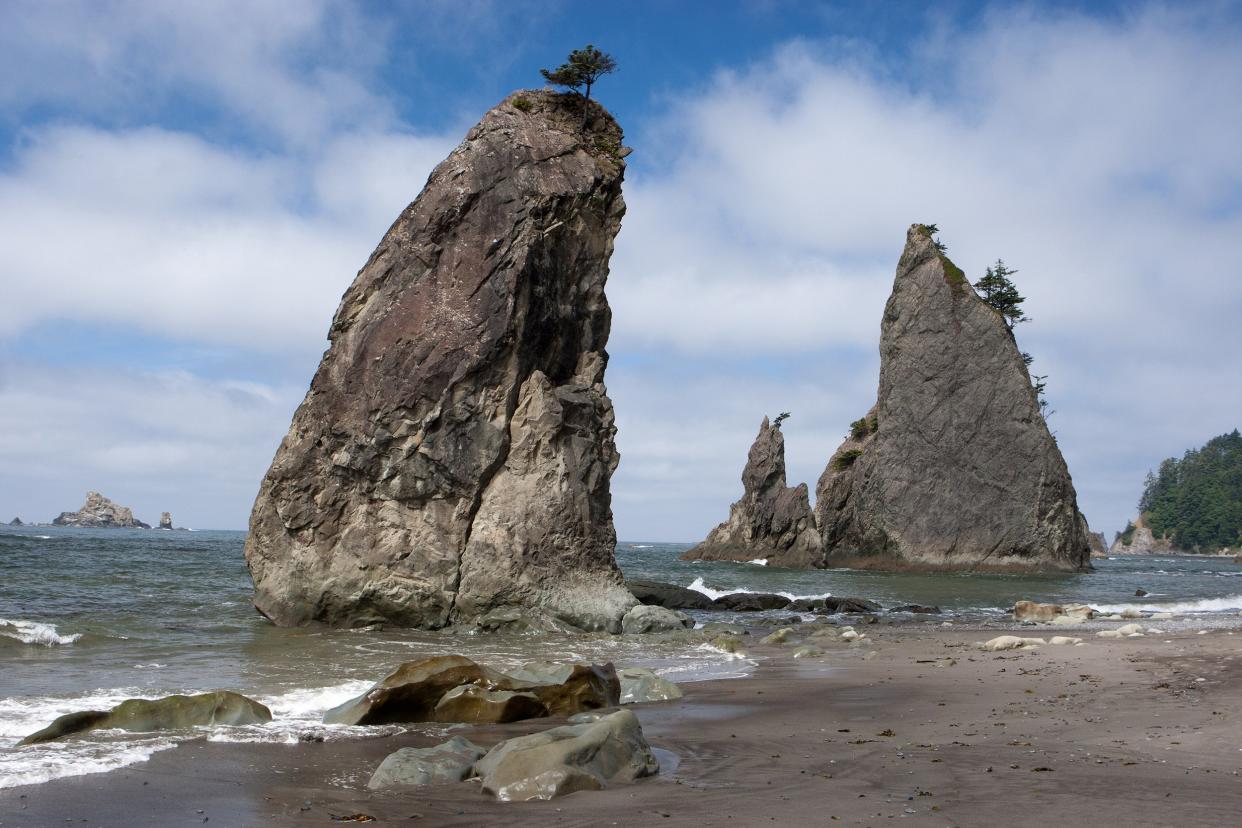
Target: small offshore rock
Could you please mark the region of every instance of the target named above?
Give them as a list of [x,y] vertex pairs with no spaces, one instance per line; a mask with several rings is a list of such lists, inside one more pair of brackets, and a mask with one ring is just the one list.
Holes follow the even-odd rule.
[[273,719],[270,710],[259,702],[232,691],[214,691],[190,696],[174,695],[151,700],[129,699],[107,711],[88,711],[66,714],[56,719],[47,727],[21,740],[18,746],[42,743],[93,730],[118,729],[133,732],[150,732],[216,725],[234,726],[266,723]]
[[637,717],[629,710],[621,710],[589,723],[558,727],[544,732],[510,739],[497,745],[475,764],[474,772],[483,779],[483,790],[503,801],[545,800],[584,790],[598,790],[658,773],[659,764],[644,737]]
[[744,612],[776,610],[787,608],[791,602],[789,598],[775,594],[737,592],[720,596],[713,601],[715,608],[738,612]]
[[823,605],[821,611],[827,614],[875,613],[882,610],[881,605],[872,601],[856,597],[828,597],[822,599]]
[[368,782],[368,788],[375,789],[404,786],[415,786],[463,781],[470,774],[474,763],[486,754],[487,750],[457,735],[446,742],[431,748],[403,748],[385,757]]
[[793,632],[791,628],[786,627],[777,630],[762,639],[760,643],[770,645],[778,645],[786,643]]
[[718,608],[709,597],[698,591],[666,583],[644,580],[626,580],[624,586],[643,604],[662,606],[669,609],[709,610]]
[[891,608],[888,612],[904,612],[916,614],[941,614],[942,610],[938,607],[915,604],[909,604]]

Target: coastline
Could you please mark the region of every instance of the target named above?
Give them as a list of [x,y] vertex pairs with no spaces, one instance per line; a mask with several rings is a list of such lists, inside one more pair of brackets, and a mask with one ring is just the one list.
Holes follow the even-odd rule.
[[[933,623],[905,622],[860,626],[868,636],[861,645],[828,644],[823,659],[792,659],[797,644],[759,645],[758,638],[772,628],[755,628],[745,644],[761,664],[750,677],[683,684],[684,700],[632,706],[665,766],[656,778],[599,792],[583,792],[549,802],[501,803],[484,796],[474,783],[372,793],[364,784],[385,755],[401,747],[434,745],[444,737],[409,733],[383,738],[290,745],[190,742],[123,769],[0,791],[0,823],[7,828],[86,822],[99,826],[234,825],[326,825],[333,815],[369,814],[380,824],[745,825],[879,824],[893,817],[936,826],[1013,823],[1015,814],[1038,814],[1038,822],[1057,824],[1229,824],[1242,809],[1242,789],[1219,781],[1242,770],[1236,733],[1242,712],[1242,667],[1235,630],[1185,628],[1139,639],[1099,639],[1092,629],[1030,627],[1012,623],[946,627]],[[1046,646],[1031,651],[983,652],[974,643],[1008,632],[1033,636],[1081,635],[1084,646]],[[557,725],[554,719],[454,730],[482,745]]]

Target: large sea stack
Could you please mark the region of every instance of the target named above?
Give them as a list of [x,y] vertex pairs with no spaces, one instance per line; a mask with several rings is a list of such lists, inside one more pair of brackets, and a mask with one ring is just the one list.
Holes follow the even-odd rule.
[[792,488],[786,486],[785,449],[783,436],[779,423],[772,425],[765,416],[755,440],[750,449],[742,477],[744,492],[741,498],[731,506],[729,519],[712,530],[706,539],[683,554],[683,560],[731,560],[736,561],[765,560],[769,565],[803,568],[822,567],[822,547],[809,501],[808,487],[804,483]]
[[613,410],[603,382],[611,314],[604,290],[613,244],[624,212],[622,131],[606,110],[591,102],[584,122],[582,97],[539,91],[515,93],[491,110],[432,173],[422,193],[397,219],[345,294],[328,334],[331,344],[257,494],[245,550],[260,612],[279,624],[361,625],[382,621],[429,629],[474,620],[493,610],[539,612],[586,629],[618,630],[623,613],[637,602],[623,586],[614,560],[615,534],[610,505],[610,477],[617,464]]
[[1006,570],[1078,571],[1089,568],[1089,542],[1067,466],[1041,414],[1035,389],[1013,335],[1000,314],[978,297],[960,269],[938,250],[925,225],[910,228],[881,326],[881,366],[877,401],[830,460],[818,483],[816,513],[829,564],[889,569]]
[[150,528],[148,524],[134,518],[132,511],[129,507],[120,506],[98,492],[88,491],[84,504],[77,512],[62,512],[52,521],[53,525],[73,527],[102,528]]

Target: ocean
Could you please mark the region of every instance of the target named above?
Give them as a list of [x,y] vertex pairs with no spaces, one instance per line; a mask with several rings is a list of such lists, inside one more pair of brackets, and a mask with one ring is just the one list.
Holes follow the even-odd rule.
[[[295,742],[302,739],[356,739],[396,729],[324,726],[322,712],[361,692],[401,662],[427,654],[460,653],[501,669],[530,660],[610,660],[620,665],[645,665],[678,682],[745,675],[755,664],[711,647],[646,636],[513,636],[389,629],[343,630],[276,628],[259,616],[250,605],[251,586],[242,555],[245,533],[233,531],[96,530],[49,527],[0,527],[0,789],[128,766],[191,737],[227,741]],[[1003,618],[1016,599],[1087,603],[1106,612],[1128,608],[1173,612],[1200,626],[1234,625],[1242,608],[1242,566],[1229,558],[1141,557],[1096,561],[1096,573],[1053,576],[889,574],[843,570],[810,571],[784,570],[753,563],[682,562],[677,559],[687,544],[623,542],[616,557],[627,577],[652,579],[697,589],[711,596],[735,591],[774,592],[793,597],[857,595],[890,606],[913,603],[940,606],[944,615],[915,617],[926,623],[976,622]],[[17,749],[16,742],[67,712],[111,707],[124,699],[206,691],[229,688],[257,699],[272,708],[275,720],[264,726],[204,729],[192,734],[110,734]],[[742,616],[699,612],[698,620],[740,620]]]

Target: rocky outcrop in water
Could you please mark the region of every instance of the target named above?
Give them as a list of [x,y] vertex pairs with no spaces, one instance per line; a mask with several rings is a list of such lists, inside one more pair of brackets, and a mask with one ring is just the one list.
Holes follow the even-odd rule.
[[540,91],[517,92],[491,110],[432,174],[420,196],[398,217],[342,299],[329,333],[330,345],[264,480],[254,506],[245,550],[259,610],[278,624],[364,625],[382,620],[426,629],[475,620],[497,609],[518,608],[591,629],[616,630],[635,599],[625,590],[613,557],[615,545],[609,483],[618,461],[613,410],[603,382],[611,314],[604,290],[613,243],[624,213],[622,130],[605,110],[591,102],[584,126],[581,98]]
[[15,517],[10,521],[9,525],[15,527],[20,527],[25,525],[23,521],[19,517]]
[[1106,558],[1108,555],[1108,545],[1104,533],[1100,532],[1092,532],[1088,531],[1088,538],[1090,553],[1092,558]]
[[745,561],[761,559],[773,566],[806,568],[822,566],[822,547],[811,508],[806,483],[790,488],[786,484],[784,439],[779,423],[772,425],[765,416],[755,440],[750,449],[742,477],[744,492],[741,498],[731,506],[729,519],[712,530],[704,541],[683,554],[682,560],[722,560]]
[[1042,417],[1034,388],[1012,333],[998,313],[978,297],[960,269],[937,249],[926,227],[917,224],[910,229],[881,325],[879,390],[875,407],[852,426],[851,434],[830,460],[818,484],[816,511],[828,563],[886,569],[915,568],[958,570],[996,569],[1077,571],[1089,568],[1087,534],[1066,464]]
[[1177,549],[1170,539],[1162,537],[1157,539],[1142,514],[1123,533],[1116,538],[1109,551],[1110,555],[1155,555],[1184,554],[1184,550]]
[[151,528],[148,524],[134,518],[131,508],[118,505],[96,491],[90,491],[82,508],[75,512],[63,512],[52,521],[53,525],[75,527],[104,528]]
[[170,512],[165,511],[161,513],[161,516],[159,521],[158,528],[167,530],[171,530],[174,528]]
[[118,729],[133,732],[150,732],[188,728],[197,726],[261,724],[272,720],[271,711],[263,704],[231,691],[214,691],[190,696],[174,695],[156,699],[129,699],[107,711],[85,711],[66,714],[56,719],[47,727],[23,739],[18,745],[38,744],[89,731]]

